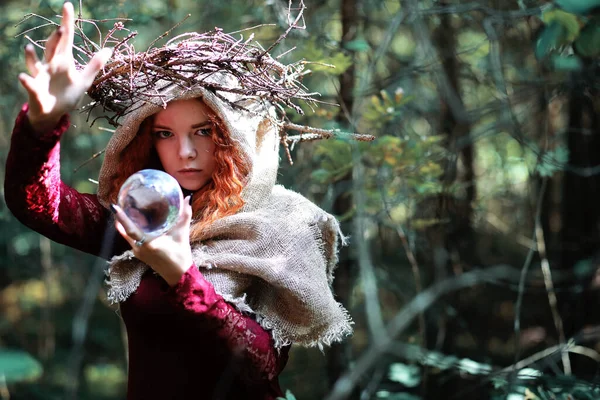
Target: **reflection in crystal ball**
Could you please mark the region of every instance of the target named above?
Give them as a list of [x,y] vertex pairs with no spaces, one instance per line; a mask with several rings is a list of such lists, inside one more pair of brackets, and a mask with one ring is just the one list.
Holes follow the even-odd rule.
[[147,239],[155,238],[169,231],[178,220],[183,201],[183,195],[176,179],[163,171],[151,169],[145,169],[131,175],[123,184],[118,194],[118,204],[129,218],[143,231]]

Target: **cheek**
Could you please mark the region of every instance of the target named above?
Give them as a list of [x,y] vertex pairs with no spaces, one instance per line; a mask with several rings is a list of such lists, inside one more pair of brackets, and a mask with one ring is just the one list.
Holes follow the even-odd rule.
[[215,147],[214,145],[204,149],[204,155],[203,166],[204,170],[208,172],[211,176],[213,174],[216,168],[217,164],[215,157]]
[[202,138],[202,140],[197,143],[197,150],[198,156],[207,161],[214,159],[214,154],[216,146],[213,141],[209,138]]
[[209,161],[210,165],[214,168],[215,164],[216,166],[215,153],[216,146],[213,142],[212,144],[206,153],[207,157],[209,157]]
[[172,158],[168,155],[173,151],[169,148],[168,144],[164,141],[158,141],[154,143],[154,147],[158,156],[159,160],[162,164],[163,168],[168,169],[169,160]]

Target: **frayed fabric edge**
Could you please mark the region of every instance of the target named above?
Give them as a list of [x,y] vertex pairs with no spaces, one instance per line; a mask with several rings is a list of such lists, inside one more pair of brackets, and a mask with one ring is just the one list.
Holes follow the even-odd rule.
[[279,351],[284,347],[294,344],[300,345],[304,347],[318,347],[322,352],[325,346],[330,346],[334,343],[342,341],[353,333],[352,325],[354,324],[348,311],[339,303],[337,303],[343,319],[335,324],[330,326],[315,339],[314,336],[304,337],[291,335],[275,327],[279,324],[273,319],[254,311],[246,302],[246,293],[242,297],[234,298],[229,295],[224,295],[217,292],[224,300],[232,305],[241,312],[254,315],[257,321],[261,327],[270,333],[273,339],[275,348]]
[[334,343],[342,341],[353,333],[352,325],[354,324],[350,315],[346,309],[338,302],[339,311],[340,310],[344,319],[331,325],[326,329],[315,337],[315,335],[307,336],[300,336],[296,337],[274,327],[278,324],[266,316],[259,314],[255,314],[257,322],[266,330],[270,332],[274,341],[274,347],[279,351],[282,347],[294,344],[309,348],[318,347],[322,352],[325,346],[330,346]]
[[112,272],[115,264],[119,261],[127,260],[128,261],[134,259],[135,257],[132,251],[128,250],[122,254],[112,257],[108,263],[110,267],[104,272],[108,279],[104,279],[107,286],[107,299],[110,304],[117,304],[125,301],[138,287],[141,281],[141,277],[149,267],[142,263],[138,263],[135,268],[130,270],[130,274],[127,275],[126,279],[118,279]]
[[[270,318],[254,311],[247,302],[245,293],[242,297],[234,297],[230,295],[217,292],[224,300],[232,305],[241,312],[254,315],[257,321],[262,328],[270,332],[274,342],[274,346],[279,352],[283,347],[295,344],[305,347],[318,347],[322,352],[325,346],[331,346],[334,342],[339,342],[353,333],[352,325],[354,324],[350,315],[346,309],[338,302],[337,305],[342,317],[340,321],[328,327],[318,335],[302,336],[295,336],[278,328],[279,323],[274,318]],[[139,263],[127,280],[124,286],[120,280],[115,281],[111,274],[111,267],[104,273],[111,278],[104,281],[108,287],[107,296],[108,301],[112,304],[120,303],[126,300],[138,287],[141,281],[141,277],[149,267],[142,263]],[[123,254],[112,258],[109,263],[112,265],[115,261],[128,260],[134,258],[132,251],[128,251]],[[211,264],[208,268],[212,268]]]

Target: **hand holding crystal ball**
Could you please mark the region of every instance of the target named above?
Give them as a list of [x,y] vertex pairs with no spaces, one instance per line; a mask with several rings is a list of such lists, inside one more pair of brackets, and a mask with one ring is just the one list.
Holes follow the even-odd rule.
[[177,180],[163,171],[151,169],[144,169],[130,176],[123,184],[118,195],[118,204],[131,221],[142,231],[148,240],[155,238],[167,232],[176,224],[180,214],[183,202],[183,195]]

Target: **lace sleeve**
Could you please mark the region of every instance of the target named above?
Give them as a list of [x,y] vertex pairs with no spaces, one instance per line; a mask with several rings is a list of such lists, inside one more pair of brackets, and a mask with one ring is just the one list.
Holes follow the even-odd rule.
[[238,356],[239,362],[237,370],[242,378],[250,383],[258,383],[272,380],[277,377],[286,364],[288,347],[279,352],[274,348],[271,336],[253,319],[237,310],[216,293],[211,283],[206,280],[196,266],[192,266],[182,277],[178,284],[171,288],[168,293],[171,302],[184,313],[191,318],[203,318],[210,322],[215,334],[223,339],[227,346],[230,353]]
[[30,228],[55,241],[95,255],[99,255],[110,212],[98,202],[96,195],[80,193],[62,182],[60,174],[60,138],[70,125],[68,114],[63,116],[57,126],[52,130],[42,135],[38,135],[33,131],[26,114],[28,109],[27,103],[23,107],[16,120],[11,139],[11,144],[7,160],[5,182],[5,199],[7,206],[18,220]]

